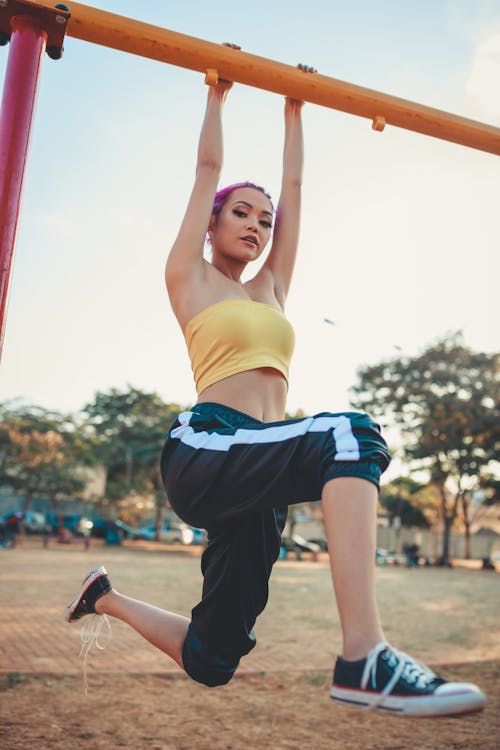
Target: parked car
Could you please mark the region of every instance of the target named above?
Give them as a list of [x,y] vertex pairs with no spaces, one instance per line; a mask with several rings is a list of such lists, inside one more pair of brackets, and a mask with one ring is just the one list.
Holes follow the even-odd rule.
[[[144,526],[140,526],[138,529],[141,538],[150,541],[154,541],[156,538],[156,526],[153,524],[149,524]],[[166,533],[169,528],[169,524],[166,522],[164,522],[160,531],[160,539],[163,540]]]
[[100,538],[104,538],[108,521],[101,517],[94,517],[93,520],[92,532],[91,533],[93,537]]
[[193,533],[193,538],[190,544],[197,545],[202,545],[206,543],[207,537],[207,532],[203,529],[198,528],[194,527],[189,527]]
[[13,535],[19,533],[21,524],[24,517],[23,513],[19,511],[9,512],[2,516],[1,521],[4,526],[8,532]]
[[106,538],[109,534],[110,530],[119,532],[121,538],[140,539],[150,539],[155,537],[150,533],[152,532],[143,533],[143,529],[129,525],[119,519],[110,520],[101,517],[93,518],[92,536],[99,538]]
[[[170,543],[188,543],[189,534],[183,532],[181,525],[173,525],[165,521],[160,529],[159,538],[162,541]],[[140,527],[139,531],[145,539],[152,540],[156,539],[157,532],[155,524],[150,524],[146,526]],[[183,526],[187,529],[186,525]]]
[[[205,531],[192,527],[184,523],[178,523],[171,524],[164,521],[159,536],[160,540],[169,543],[180,543],[185,545],[196,544],[203,544],[205,540]],[[140,527],[138,531],[142,534],[144,539],[152,540],[156,539],[156,525],[147,525],[149,526]]]
[[27,534],[45,533],[47,526],[46,520],[43,514],[31,511],[21,512],[23,511],[13,511],[5,514],[0,520],[14,533],[18,533],[20,528],[22,524]]
[[182,523],[180,524],[172,524],[162,537],[162,540],[171,543],[179,543],[187,545],[192,543],[194,536],[192,529],[186,524]]
[[47,526],[46,520],[44,514],[32,511],[27,511],[25,515],[24,521],[24,525],[27,533],[34,534],[42,534],[46,532]]
[[120,531],[123,538],[139,539],[143,539],[144,537],[142,534],[141,529],[129,525],[118,519],[116,520],[107,522],[109,526],[113,527]]
[[14,547],[16,542],[15,534],[11,531],[7,525],[3,520],[3,518],[0,518],[0,548],[10,549]]
[[49,529],[52,533],[56,533],[61,526],[66,529],[67,529],[77,536],[90,536],[93,526],[93,522],[89,519],[78,514],[61,514],[51,511],[46,514],[46,519]]

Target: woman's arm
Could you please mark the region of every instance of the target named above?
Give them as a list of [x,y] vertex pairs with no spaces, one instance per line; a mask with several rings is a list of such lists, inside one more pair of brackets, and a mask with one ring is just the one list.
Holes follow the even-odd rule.
[[203,250],[213,205],[214,198],[222,166],[223,152],[222,125],[221,115],[224,101],[232,84],[226,81],[219,81],[216,85],[209,88],[206,110],[200,136],[195,182],[179,232],[167,259],[165,274],[169,294],[175,293],[179,286],[194,280],[203,273]]
[[301,114],[303,102],[287,98],[285,104],[285,135],[282,184],[280,197],[277,208],[272,248],[262,270],[269,271],[272,275],[276,297],[280,304],[284,304],[289,288],[294,267],[298,244],[300,223],[301,193],[303,166],[303,136]]

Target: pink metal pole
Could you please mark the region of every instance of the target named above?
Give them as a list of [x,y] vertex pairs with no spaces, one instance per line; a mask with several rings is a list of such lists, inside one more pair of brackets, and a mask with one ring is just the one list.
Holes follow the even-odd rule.
[[26,15],[12,17],[11,21],[12,33],[0,115],[0,357],[3,345],[8,296],[21,198],[22,186],[37,88],[40,67],[47,40],[47,32],[42,28],[37,20]]

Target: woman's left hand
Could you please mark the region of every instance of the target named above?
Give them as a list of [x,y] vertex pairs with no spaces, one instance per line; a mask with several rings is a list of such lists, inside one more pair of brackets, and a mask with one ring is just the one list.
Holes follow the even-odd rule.
[[300,115],[304,103],[302,100],[298,100],[290,97],[286,97],[285,102],[285,117],[290,116],[296,116]]

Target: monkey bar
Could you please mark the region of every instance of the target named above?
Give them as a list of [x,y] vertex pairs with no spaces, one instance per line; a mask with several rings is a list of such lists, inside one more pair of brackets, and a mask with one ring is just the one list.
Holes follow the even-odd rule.
[[2,347],[6,306],[24,171],[41,58],[44,48],[52,59],[61,58],[64,35],[204,73],[206,82],[213,85],[219,78],[229,80],[370,119],[374,130],[382,131],[387,124],[495,154],[500,156],[500,128],[324,76],[304,66],[295,67],[242,51],[236,44],[217,44],[67,0],[69,7],[44,0],[0,0],[0,44],[5,44],[12,38],[2,102],[0,125],[0,351]]
[[[295,67],[248,53],[236,48],[213,43],[67,0],[72,14],[66,31],[69,36],[174,65],[213,75],[215,70],[219,77],[370,119],[376,130],[381,130],[385,123],[500,155],[500,128],[495,127],[361,87],[315,73],[307,74]],[[32,0],[37,6],[50,7],[48,0]]]

